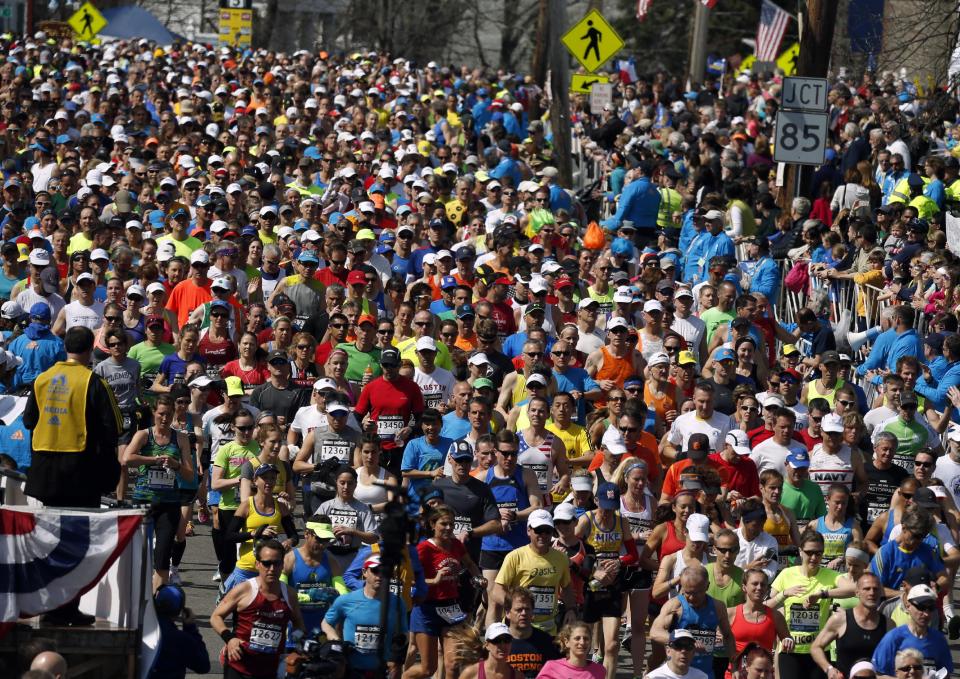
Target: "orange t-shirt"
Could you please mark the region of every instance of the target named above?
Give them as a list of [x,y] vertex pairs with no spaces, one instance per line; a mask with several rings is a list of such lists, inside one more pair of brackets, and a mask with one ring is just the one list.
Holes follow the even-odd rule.
[[[636,457],[642,460],[646,463],[648,470],[648,482],[654,483],[661,477],[661,467],[659,459],[658,444],[655,437],[648,432],[644,431],[640,435],[640,439],[635,449],[631,451],[627,451],[626,455]],[[603,462],[603,451],[597,451],[594,457],[591,461],[588,467],[588,471],[593,471],[599,468]]]
[[178,327],[182,327],[187,323],[192,310],[212,300],[211,287],[213,281],[209,278],[204,286],[198,286],[191,277],[177,284],[170,295],[165,308],[176,314],[178,321]]
[[[666,472],[662,489],[662,493],[672,497],[678,493],[681,489],[681,477],[684,471],[695,463],[689,459],[684,459],[672,464]],[[700,463],[700,464],[706,467],[713,468],[721,478],[721,483],[726,483],[725,477],[729,477],[729,474],[716,463],[708,459]]]

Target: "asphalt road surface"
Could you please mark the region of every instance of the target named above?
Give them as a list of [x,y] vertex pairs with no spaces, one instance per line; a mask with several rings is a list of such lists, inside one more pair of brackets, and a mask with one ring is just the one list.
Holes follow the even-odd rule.
[[[222,670],[218,658],[223,642],[211,629],[209,619],[218,593],[218,584],[211,580],[216,570],[216,562],[209,527],[195,523],[195,535],[188,539],[187,547],[180,570],[184,588],[187,594],[187,605],[193,609],[198,621],[198,626],[204,638],[211,660],[211,673],[203,676],[222,675]],[[633,675],[629,653],[621,651],[617,679],[630,679]],[[955,666],[960,668],[960,641],[951,643]],[[954,601],[960,601],[960,591],[955,590]],[[197,677],[202,675],[187,674],[187,677]],[[302,522],[298,521],[298,527],[302,528]],[[959,672],[952,676],[960,676]]]

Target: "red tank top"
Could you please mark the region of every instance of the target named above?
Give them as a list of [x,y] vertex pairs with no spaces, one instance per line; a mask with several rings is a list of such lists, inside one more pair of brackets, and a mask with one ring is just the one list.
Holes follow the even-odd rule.
[[[770,608],[764,607],[765,616],[762,622],[756,623],[748,621],[743,615],[743,603],[735,608],[735,615],[731,627],[735,642],[737,655],[752,641],[757,643],[764,648],[772,652],[776,638],[776,632],[773,614]],[[724,679],[731,679],[731,674],[728,668]]]
[[291,618],[291,610],[286,598],[287,594],[286,585],[282,585],[282,595],[273,600],[268,600],[267,596],[260,590],[258,577],[240,586],[249,586],[253,597],[250,605],[237,613],[235,634],[243,643],[244,652],[238,661],[226,661],[235,671],[256,676],[275,676],[281,653],[285,652],[285,636],[287,625]]
[[658,557],[660,561],[666,556],[680,551],[685,547],[685,539],[678,536],[676,533],[674,522],[671,521],[666,524],[666,537],[662,540]]

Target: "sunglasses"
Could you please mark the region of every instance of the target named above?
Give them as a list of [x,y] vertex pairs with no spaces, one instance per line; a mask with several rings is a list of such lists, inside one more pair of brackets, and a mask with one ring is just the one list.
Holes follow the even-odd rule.
[[561,357],[567,357],[572,356],[572,352],[570,351],[555,351],[550,353],[554,356]]
[[237,426],[235,427],[237,431],[245,432],[249,432],[253,430],[254,429],[254,425],[246,425],[244,426]]
[[849,407],[853,405],[857,402],[849,400],[837,399],[837,402],[844,406],[845,407]]
[[802,550],[808,557],[821,556],[823,555],[823,550]]
[[104,320],[110,322],[120,322],[121,320],[121,316],[106,316],[105,315]]
[[283,566],[283,560],[278,559],[276,560],[259,560],[258,562],[263,566],[268,569],[279,568]]
[[535,534],[540,535],[545,535],[553,533],[553,529],[548,526],[539,526],[539,527],[532,529]]
[[915,461],[915,467],[930,468],[934,467],[934,463],[932,462],[923,462]]
[[310,345],[297,345],[296,349],[297,348],[299,350],[307,350],[311,348]]
[[896,671],[905,673],[910,672],[921,671],[923,670],[923,666],[919,664],[915,664],[911,665],[906,665],[896,668]]
[[510,457],[518,455],[518,450],[516,449],[509,450],[497,449],[497,452],[505,457]]
[[111,342],[107,343],[107,348],[115,348],[124,346],[125,345],[121,342]]
[[383,329],[379,329],[377,330],[377,334],[384,335],[390,335],[394,332],[392,331],[394,330],[387,328]]
[[725,554],[736,554],[739,552],[739,548],[737,547],[721,548],[723,547],[715,547],[715,551]]
[[640,430],[636,427],[619,427],[619,430],[623,433],[634,433]]
[[339,323],[335,324],[330,324],[329,328],[330,327],[331,327],[335,329],[343,329],[347,327],[347,324],[342,323]]

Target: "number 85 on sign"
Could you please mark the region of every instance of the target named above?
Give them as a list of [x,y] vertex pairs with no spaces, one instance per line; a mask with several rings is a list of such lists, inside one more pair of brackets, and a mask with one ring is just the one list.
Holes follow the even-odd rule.
[[823,165],[827,140],[828,118],[827,114],[821,113],[780,110],[777,115],[775,137],[774,160],[778,162],[811,165]]

